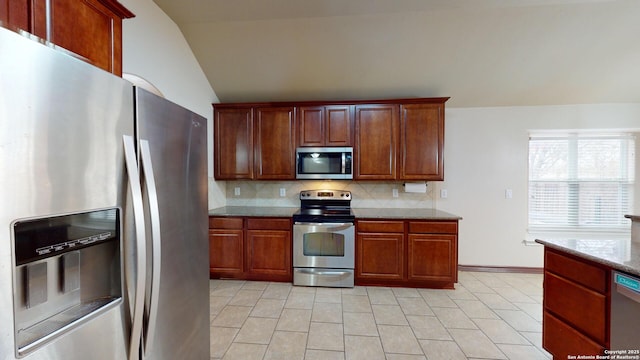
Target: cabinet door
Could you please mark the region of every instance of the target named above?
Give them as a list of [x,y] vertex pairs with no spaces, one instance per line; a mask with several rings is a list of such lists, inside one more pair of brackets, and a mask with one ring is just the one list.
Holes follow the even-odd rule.
[[457,247],[456,235],[438,234],[416,234],[408,233],[408,276],[409,280],[457,282]]
[[[51,2],[50,20],[51,24],[51,30],[50,41],[84,58],[84,60],[96,66],[120,76],[122,72],[122,18],[134,16],[130,12],[115,0],[56,0]],[[37,24],[35,34],[44,38],[47,34],[40,34],[41,30],[37,28],[41,26]],[[35,5],[44,2],[44,0],[34,0]]]
[[325,145],[324,136],[325,119],[324,106],[314,106],[312,107],[302,107],[298,108],[298,113],[299,119],[298,123],[299,135],[299,141],[298,145],[304,147],[323,146]]
[[357,105],[355,109],[356,142],[355,147],[355,167],[354,180],[396,180],[397,168],[396,158],[398,149],[398,117],[399,109],[397,105]]
[[326,106],[325,109],[326,118],[325,123],[325,146],[352,146],[353,142],[352,137],[353,135],[352,106],[337,106]]
[[295,179],[295,128],[294,107],[255,108],[255,135],[254,133],[255,178],[262,180],[284,180]]
[[572,327],[601,344],[605,344],[607,337],[606,315],[607,311],[607,300],[605,295],[586,288],[574,282],[546,271],[544,277],[544,310],[550,312],[572,324]]
[[356,279],[371,280],[379,280],[383,281],[390,280],[404,280],[404,235],[401,233],[358,233],[356,241]]
[[352,118],[352,107],[347,105],[336,105],[334,106],[304,106],[298,108],[298,120],[299,146],[305,146],[309,147],[318,146],[352,146],[353,123]]
[[400,126],[401,138],[400,179],[407,180],[444,180],[443,169],[444,119],[444,104],[407,104],[401,106],[401,122]]
[[21,29],[26,31],[30,31],[30,18],[32,6],[31,1],[27,0],[0,0],[0,21],[4,24],[3,26],[14,30]]
[[543,347],[552,354],[554,359],[567,359],[572,358],[569,356],[584,355],[584,358],[596,358],[596,355],[604,355],[605,347],[595,342],[591,339],[548,312],[544,310],[543,315]]
[[210,273],[211,277],[242,277],[244,271],[243,260],[244,249],[243,240],[243,230],[231,229],[209,229],[209,245]]
[[246,257],[247,271],[250,278],[257,280],[282,281],[292,281],[291,240],[291,232],[279,230],[247,230],[247,248]]
[[223,108],[225,109],[214,109],[214,174],[215,178],[220,180],[237,179],[253,179],[253,129],[252,112],[251,108]]

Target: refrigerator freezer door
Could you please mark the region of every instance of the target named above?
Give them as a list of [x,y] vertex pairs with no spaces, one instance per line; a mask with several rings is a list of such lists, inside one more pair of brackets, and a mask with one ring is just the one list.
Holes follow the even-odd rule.
[[[144,349],[146,358],[155,360],[192,359],[208,359],[210,355],[209,336],[208,234],[206,145],[206,119],[149,92],[135,88],[136,116],[140,145],[143,141],[147,142],[155,176],[160,222],[161,253],[160,280],[158,289],[151,289],[153,265],[149,264],[147,282],[150,293],[158,292],[157,312],[147,310],[145,315],[156,319],[146,319],[145,323],[156,323],[154,331],[144,331],[155,338],[149,340],[143,339],[143,344],[152,344]],[[153,246],[148,233],[148,254],[153,253]],[[148,310],[154,304],[148,294],[146,306]],[[142,162],[144,178],[148,176],[144,161]],[[148,185],[143,178],[143,188]]]
[[[133,101],[131,85],[123,80],[67,55],[0,27],[0,159],[0,281],[0,359],[13,359],[17,354],[15,312],[33,311],[34,315],[54,299],[62,299],[66,294],[58,287],[60,275],[70,277],[69,292],[83,291],[83,286],[89,284],[82,274],[85,257],[80,257],[80,277],[74,280],[73,268],[68,269],[67,275],[57,270],[48,272],[47,297],[33,296],[34,304],[43,301],[29,309],[15,308],[14,286],[22,280],[15,261],[12,225],[18,220],[109,208],[124,209],[124,159],[122,141],[122,134],[133,134]],[[127,355],[129,325],[127,319],[126,301],[119,301],[117,305],[86,322],[50,340],[24,355],[23,359],[86,359],[88,355],[93,359],[125,359]],[[106,264],[103,271],[112,272],[114,283],[121,284],[120,259],[116,258],[115,266]],[[114,247],[119,252],[123,245],[117,242]]]

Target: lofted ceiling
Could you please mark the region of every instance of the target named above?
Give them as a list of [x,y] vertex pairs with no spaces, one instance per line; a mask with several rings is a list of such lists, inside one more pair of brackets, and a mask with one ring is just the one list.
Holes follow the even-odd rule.
[[154,0],[179,26],[221,102],[375,99],[407,97],[451,97],[446,106],[455,107],[543,105],[595,103],[640,102],[640,0],[181,0]]

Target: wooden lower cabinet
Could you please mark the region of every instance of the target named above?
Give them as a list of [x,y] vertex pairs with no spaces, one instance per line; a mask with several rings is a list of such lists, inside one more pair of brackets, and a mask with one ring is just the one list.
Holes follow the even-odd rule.
[[408,280],[417,280],[455,282],[457,281],[457,263],[451,259],[455,258],[456,248],[456,235],[412,234],[408,234],[408,248],[409,252],[408,265]]
[[404,225],[402,221],[389,222],[359,221],[356,243],[356,278],[364,281],[369,280],[375,282],[380,280],[385,281],[401,281],[405,279],[405,265],[403,260],[405,251],[404,240]]
[[292,282],[291,223],[290,218],[259,218],[237,217],[209,217],[210,267],[210,278],[233,278],[251,280],[275,281]]
[[231,277],[238,277],[242,275],[243,271],[243,230],[209,230],[210,256],[210,272]]
[[543,299],[543,347],[553,355],[555,359],[567,359],[569,355],[601,355],[609,344],[609,310],[610,304],[609,283],[610,270],[600,265],[549,249],[545,248],[544,294]]
[[244,243],[243,218],[209,218],[209,243],[210,275],[213,277],[224,277],[241,278],[244,272]]
[[457,280],[457,221],[405,221],[383,220],[356,221],[356,268],[355,281],[356,285],[377,285],[438,288],[452,288]]
[[245,262],[246,266],[245,270],[250,278],[256,280],[283,281],[292,281],[292,265],[291,232],[290,230],[291,224],[289,219],[259,219],[247,219],[246,242]]
[[592,356],[603,354],[605,348],[580,332],[565,322],[554,316],[550,313],[545,311],[543,315],[543,347],[552,354],[554,359],[568,359],[570,355],[575,356],[581,355]]
[[458,259],[457,242],[458,226],[457,222],[447,221],[409,221],[408,226],[408,279],[412,281],[426,281],[441,282],[449,284],[457,282],[457,271]]

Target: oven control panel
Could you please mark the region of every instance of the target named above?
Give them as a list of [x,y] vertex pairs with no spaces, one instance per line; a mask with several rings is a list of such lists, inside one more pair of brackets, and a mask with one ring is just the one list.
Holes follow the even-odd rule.
[[351,200],[351,191],[333,190],[305,190],[300,192],[300,199],[303,200]]

